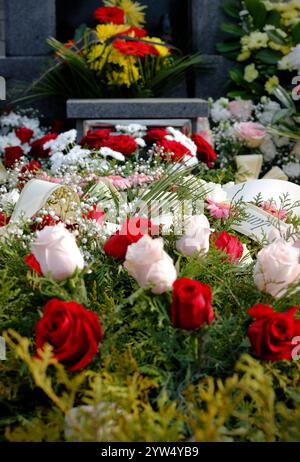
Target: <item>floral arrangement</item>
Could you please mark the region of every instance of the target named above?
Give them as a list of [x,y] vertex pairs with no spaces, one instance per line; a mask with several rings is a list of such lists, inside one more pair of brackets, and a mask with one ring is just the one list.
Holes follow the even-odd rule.
[[[6,361],[0,361],[1,419],[1,440],[18,441],[298,441],[300,436],[299,379],[300,371],[298,338],[300,334],[299,306],[300,260],[299,239],[290,240],[278,226],[263,242],[254,242],[232,229],[245,215],[245,203],[229,199],[228,193],[233,174],[226,168],[213,168],[217,154],[199,133],[190,137],[171,127],[165,129],[132,125],[88,132],[78,145],[75,130],[57,134],[42,129],[37,119],[11,113],[1,117],[1,154],[6,168],[0,191],[1,216],[0,257],[1,334],[6,341]],[[49,201],[33,216],[21,215],[17,222],[11,218],[31,180],[67,185],[78,198],[68,204],[74,218],[66,220]],[[295,237],[300,229],[300,220],[283,199],[281,205],[256,203],[294,228]],[[67,195],[57,199],[65,206]],[[164,213],[157,213],[157,200]]]
[[299,52],[300,48],[300,8],[298,0],[292,0],[280,2],[265,0],[239,0],[224,6],[226,13],[233,18],[235,22],[223,24],[222,29],[232,37],[222,43],[217,44],[218,51],[228,58],[240,63],[242,67],[236,67],[229,72],[232,83],[228,97],[240,97],[257,101],[265,94],[271,95],[273,88],[280,85],[286,89],[290,89],[294,75],[300,68]]
[[64,44],[55,39],[51,38],[47,41],[55,51],[56,57],[55,63],[25,92],[27,96],[23,96],[21,100],[36,97],[55,96],[65,100],[71,98],[144,97],[158,96],[164,93],[168,86],[174,87],[189,69],[202,61],[199,53],[192,56],[182,56],[174,46],[157,37],[150,37],[144,26],[145,22],[144,6],[130,0],[105,0],[103,6],[97,8],[93,14],[96,24],[95,28],[80,27],[76,33],[75,38]]
[[[261,168],[257,176],[261,177],[267,174],[272,168],[277,167],[276,174],[279,179],[288,179],[293,182],[299,184],[300,180],[300,169],[299,142],[293,134],[292,129],[282,125],[289,125],[288,111],[296,117],[296,109],[294,103],[287,93],[277,89],[276,94],[282,97],[279,101],[266,96],[262,97],[259,103],[255,103],[251,100],[221,98],[216,101],[210,101],[210,111],[211,129],[206,131],[206,137],[214,146],[217,156],[217,165],[223,167],[231,167],[235,172],[238,166],[236,160],[246,158],[247,155],[258,155],[262,158]],[[289,110],[285,107],[284,102],[288,102]],[[298,125],[295,117],[294,125]]]

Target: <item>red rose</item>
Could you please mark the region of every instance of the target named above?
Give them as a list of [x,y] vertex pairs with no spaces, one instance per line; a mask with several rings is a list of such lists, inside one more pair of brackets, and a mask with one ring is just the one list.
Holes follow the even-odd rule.
[[199,160],[207,164],[208,167],[211,168],[216,160],[217,156],[214,150],[210,144],[201,136],[196,134],[195,133],[192,137],[193,142],[196,144],[197,148],[197,156]]
[[148,55],[157,55],[159,54],[155,47],[149,44],[143,42],[130,40],[125,40],[118,38],[116,38],[113,43],[114,48],[115,48],[120,52],[127,55],[134,56],[144,57]]
[[53,346],[53,353],[56,359],[66,365],[69,371],[74,372],[87,366],[98,351],[98,343],[102,340],[103,336],[102,328],[98,316],[94,313],[88,310],[83,306],[75,301],[67,302],[57,299],[52,299],[46,304],[42,319],[36,324],[36,349],[43,349],[44,344],[48,343]]
[[167,130],[164,128],[153,128],[148,130],[146,136],[145,135],[145,140],[147,144],[153,144],[163,140],[168,134]]
[[5,167],[10,168],[14,167],[15,163],[20,160],[23,156],[24,154],[23,149],[19,146],[15,146],[11,147],[7,147],[5,148],[4,159],[4,163]]
[[121,33],[123,34],[120,35],[128,35],[132,33],[133,33],[135,38],[142,38],[148,35],[148,32],[144,29],[133,26],[132,25],[129,29]]
[[192,156],[191,151],[179,142],[165,139],[164,139],[162,140],[157,142],[157,146],[162,147],[166,156],[163,155],[163,157],[170,158],[174,161],[177,162],[181,161],[186,155],[188,156]]
[[138,146],[134,138],[128,135],[116,135],[114,136],[109,136],[107,139],[103,140],[102,145],[103,147],[107,147],[113,150],[121,153],[125,155],[130,155],[137,151]]
[[187,278],[180,278],[175,281],[173,285],[173,298],[171,308],[171,319],[174,326],[182,329],[189,330],[199,329],[204,323],[210,324],[214,317],[212,306],[212,293],[209,285]]
[[118,7],[98,7],[94,12],[94,18],[100,22],[101,23],[110,23],[118,25],[124,24],[125,20],[125,11]]
[[103,140],[104,140],[110,136],[111,130],[107,129],[101,129],[93,131],[88,131],[87,135],[82,138],[80,144],[83,146],[88,146],[89,149],[100,149],[103,145]]
[[106,254],[118,260],[121,260],[125,258],[128,246],[139,241],[143,235],[149,234],[150,235],[157,235],[159,228],[151,223],[152,222],[145,218],[133,218],[127,220],[123,225],[120,231],[118,231],[112,236],[108,239],[104,245],[104,250]]
[[32,137],[34,133],[33,130],[25,127],[23,127],[15,130],[15,133],[22,143],[22,144],[27,143],[29,142]]
[[41,138],[35,141],[31,144],[31,149],[30,154],[32,157],[39,158],[47,158],[49,155],[50,149],[44,150],[44,144],[49,141],[52,140],[56,139],[58,135],[55,133],[50,133],[45,135]]
[[39,274],[42,275],[42,271],[39,262],[38,262],[33,254],[30,254],[24,257],[24,261],[26,262],[28,266]]
[[295,347],[292,342],[294,337],[300,336],[300,319],[294,319],[294,315],[300,308],[296,306],[283,313],[276,313],[270,306],[262,304],[257,304],[248,310],[248,314],[255,319],[250,325],[248,329],[248,335],[253,349],[258,357],[268,361],[277,361],[287,359],[292,360],[292,352]]
[[0,227],[4,227],[5,226],[9,223],[10,219],[10,217],[6,216],[8,215],[2,213],[1,211],[0,214]]
[[242,258],[244,252],[243,245],[239,242],[238,238],[229,234],[225,231],[224,231],[220,233],[215,242],[215,246],[223,251],[230,256],[228,261],[232,261],[239,260]]

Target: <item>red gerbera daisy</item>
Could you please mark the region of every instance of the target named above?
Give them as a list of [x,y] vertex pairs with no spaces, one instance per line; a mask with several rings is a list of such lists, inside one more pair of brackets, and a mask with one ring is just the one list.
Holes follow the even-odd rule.
[[124,24],[125,20],[125,11],[118,7],[98,7],[94,12],[94,18],[100,22],[101,23],[110,23],[118,25],[120,25]]
[[147,55],[158,55],[158,51],[155,48],[155,47],[146,43],[138,41],[133,41],[125,40],[118,38],[114,40],[113,45],[117,50],[124,54],[134,56],[144,57]]

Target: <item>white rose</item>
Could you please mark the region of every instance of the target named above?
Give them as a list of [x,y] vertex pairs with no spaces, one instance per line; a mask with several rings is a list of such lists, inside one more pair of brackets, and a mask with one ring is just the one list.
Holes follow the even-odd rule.
[[289,285],[293,284],[300,280],[300,266],[299,262],[300,254],[300,250],[281,239],[275,241],[260,251],[257,256],[257,262],[254,271],[254,281],[259,290],[269,293],[274,297],[278,298],[284,295],[288,289]]
[[205,215],[198,215],[188,218],[187,225],[185,235],[180,238],[176,243],[176,247],[179,252],[186,256],[191,256],[196,253],[207,253],[209,249],[209,239],[211,231],[209,222]]
[[42,230],[37,232],[37,236],[30,246],[31,251],[39,263],[41,267],[42,272],[45,276],[51,273],[51,274],[55,280],[61,280],[70,277],[77,268],[81,270],[84,266],[84,261],[76,242],[75,237],[66,229],[62,223],[55,226],[47,226]]
[[140,287],[144,288],[150,283],[154,285],[153,290],[152,288],[153,293],[162,293],[172,287],[173,282],[176,280],[176,271],[172,260],[163,249],[163,241],[161,238],[153,239],[149,236],[145,235],[136,243],[130,245],[127,250],[124,266],[132,277],[136,280]]

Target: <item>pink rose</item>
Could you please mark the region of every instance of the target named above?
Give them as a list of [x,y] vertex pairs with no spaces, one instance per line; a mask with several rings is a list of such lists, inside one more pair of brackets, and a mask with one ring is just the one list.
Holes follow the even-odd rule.
[[237,99],[239,100],[234,100],[230,102],[228,106],[230,111],[231,115],[237,119],[244,122],[248,120],[250,118],[252,111],[253,104],[251,100],[247,100]]
[[263,143],[266,137],[266,132],[265,127],[257,123],[251,122],[242,122],[235,125],[235,130],[240,140],[244,142],[248,148],[253,148],[251,149],[257,148]]

